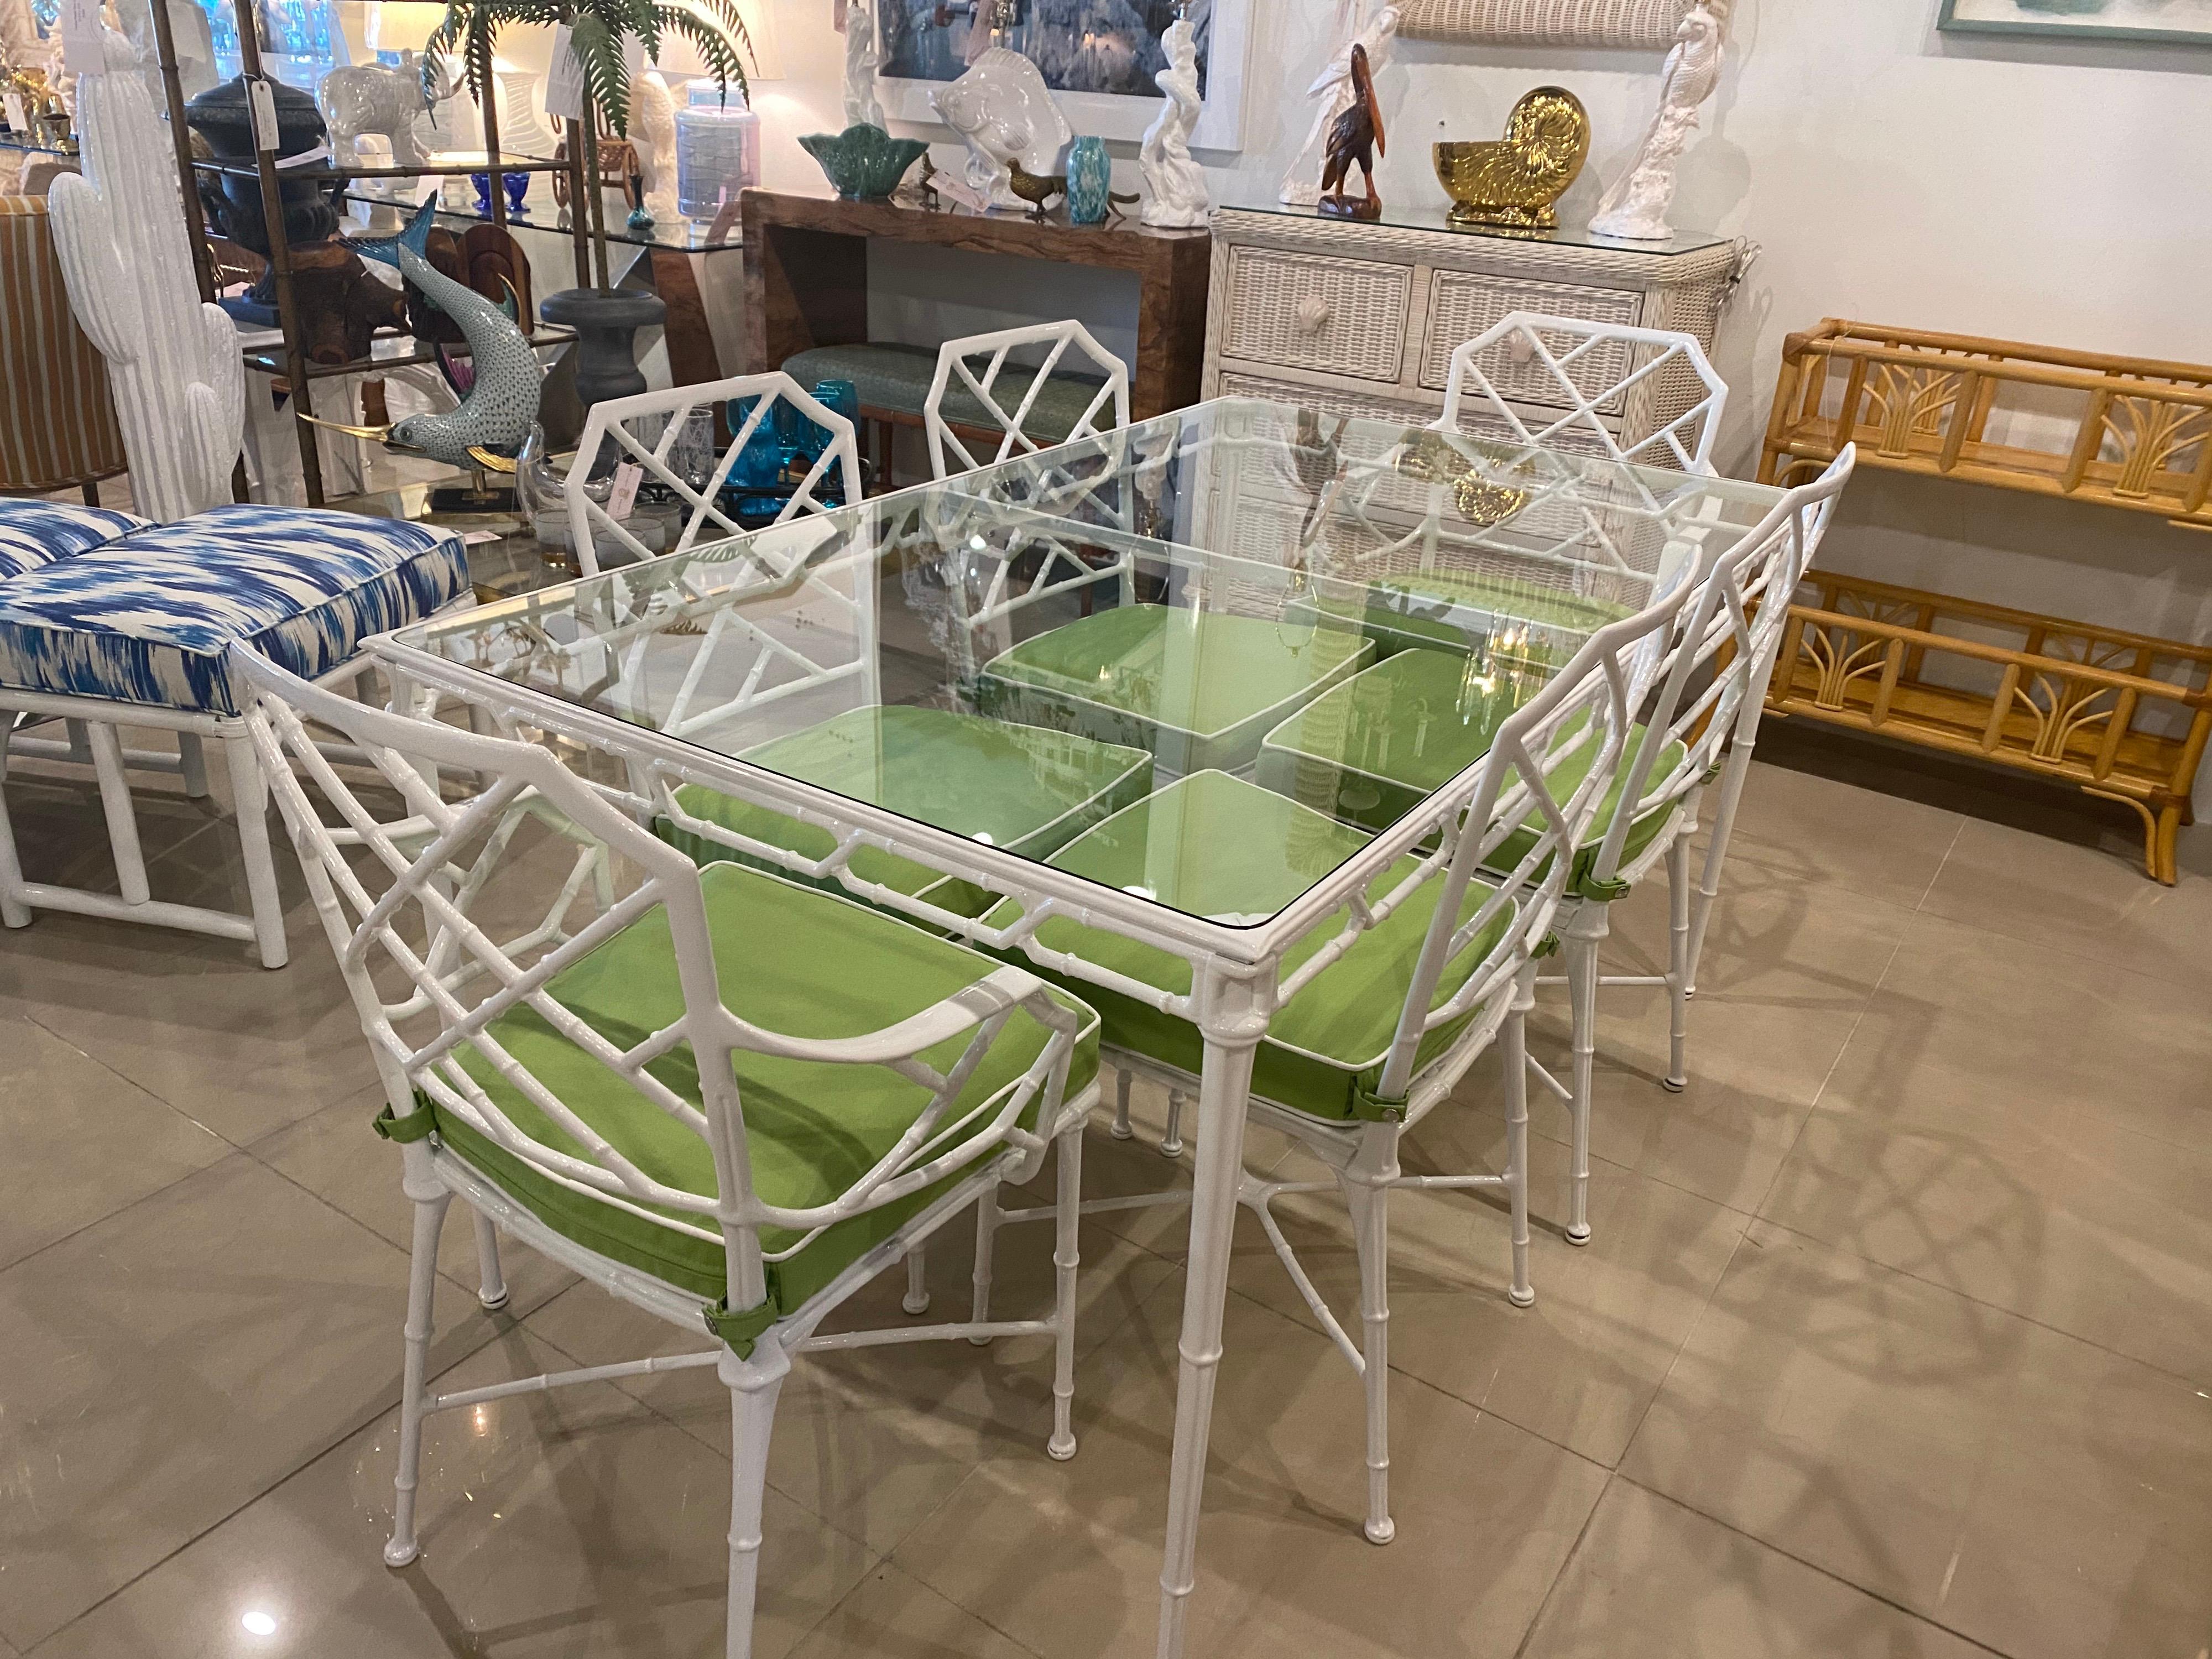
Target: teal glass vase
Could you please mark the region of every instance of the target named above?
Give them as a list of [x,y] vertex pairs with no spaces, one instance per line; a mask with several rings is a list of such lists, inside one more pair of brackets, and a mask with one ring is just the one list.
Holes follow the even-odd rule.
[[1109,215],[1111,183],[1111,162],[1103,137],[1083,137],[1075,139],[1068,154],[1066,179],[1066,210],[1071,224],[1094,225],[1104,222]]

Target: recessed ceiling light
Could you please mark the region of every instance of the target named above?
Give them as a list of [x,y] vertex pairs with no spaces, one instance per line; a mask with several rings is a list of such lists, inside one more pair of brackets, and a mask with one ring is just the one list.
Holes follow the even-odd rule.
[[244,1613],[240,1621],[242,1626],[249,1633],[262,1637],[274,1635],[278,1626],[278,1622],[273,1615],[264,1610],[253,1609]]

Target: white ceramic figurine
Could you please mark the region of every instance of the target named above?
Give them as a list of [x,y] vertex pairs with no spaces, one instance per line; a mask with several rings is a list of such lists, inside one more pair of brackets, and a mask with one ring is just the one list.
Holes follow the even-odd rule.
[[1674,234],[1667,219],[1675,190],[1676,165],[1698,126],[1699,110],[1717,88],[1723,67],[1726,27],[1732,0],[1699,0],[1685,16],[1662,69],[1659,107],[1630,168],[1607,190],[1589,228],[1600,234],[1637,240],[1665,240]]
[[1169,65],[1156,75],[1156,82],[1166,97],[1165,106],[1143,140],[1139,164],[1151,196],[1141,211],[1143,223],[1158,228],[1180,228],[1205,227],[1209,221],[1210,198],[1205,173],[1190,155],[1188,138],[1201,113],[1194,31],[1188,19],[1177,19],[1162,39]]

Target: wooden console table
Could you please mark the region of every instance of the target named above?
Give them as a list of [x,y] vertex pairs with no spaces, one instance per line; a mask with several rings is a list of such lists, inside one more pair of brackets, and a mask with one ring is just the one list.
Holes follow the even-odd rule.
[[861,202],[754,190],[743,196],[748,373],[777,368],[791,356],[819,347],[866,342],[869,247],[871,240],[927,245],[1133,273],[1140,283],[1137,354],[1130,387],[1133,417],[1148,418],[1199,402],[1209,279],[1210,238],[1206,231],[1158,231],[1128,219],[1091,228],[1010,214],[982,215],[951,208],[933,211],[892,201]]

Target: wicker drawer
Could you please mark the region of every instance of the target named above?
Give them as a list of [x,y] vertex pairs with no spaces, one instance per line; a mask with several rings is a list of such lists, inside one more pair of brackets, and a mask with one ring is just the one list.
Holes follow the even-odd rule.
[[[1636,325],[1641,315],[1644,295],[1634,290],[1540,283],[1437,270],[1432,276],[1427,337],[1420,372],[1421,385],[1441,391],[1448,385],[1451,357],[1460,344],[1477,337],[1514,312],[1527,312],[1610,325]],[[1540,364],[1516,360],[1502,346],[1481,358],[1481,368],[1503,395],[1518,400],[1557,404],[1560,400],[1555,381]],[[1618,382],[1631,369],[1630,348],[1626,343],[1610,343],[1577,364],[1571,377],[1586,394]],[[1600,406],[1608,415],[1621,412],[1618,396]]]
[[1411,267],[1240,247],[1231,252],[1224,356],[1320,370],[1367,380],[1395,382],[1401,374],[1413,275]]

